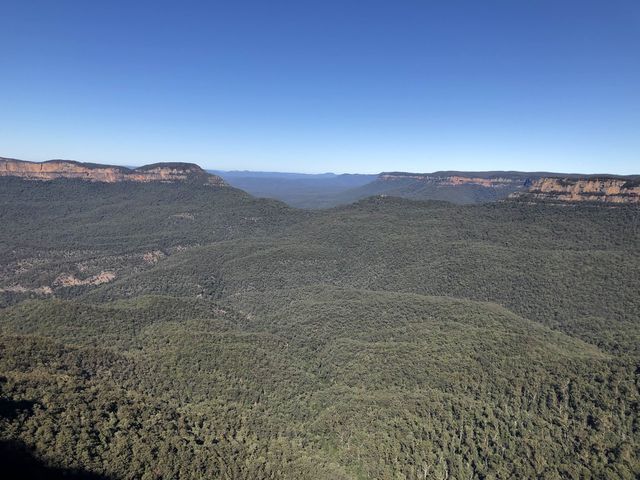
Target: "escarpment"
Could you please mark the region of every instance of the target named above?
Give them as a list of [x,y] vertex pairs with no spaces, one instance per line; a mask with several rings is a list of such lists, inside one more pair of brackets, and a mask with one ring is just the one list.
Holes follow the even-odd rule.
[[578,202],[590,202],[628,204],[640,204],[640,176],[591,175],[571,174],[558,174],[543,172],[466,172],[444,171],[425,174],[394,172],[380,174],[377,181],[389,184],[409,184],[413,188],[433,188],[460,191],[471,188],[494,193],[486,200],[493,201],[508,198],[533,201]]
[[390,173],[382,173],[378,178],[382,181],[395,181],[410,180],[438,186],[450,186],[473,185],[492,188],[513,187],[521,186],[526,181],[526,177],[510,174],[507,172],[495,172],[495,176],[488,172],[437,172],[429,174],[418,174],[399,172],[392,172]]
[[431,173],[386,172],[380,174],[376,180],[363,188],[362,196],[369,194],[396,196],[420,200],[436,200],[447,201],[459,204],[471,204],[491,202],[507,198],[511,193],[524,188],[529,178],[528,174],[522,172],[504,171],[471,172],[455,171],[438,171]]
[[592,202],[636,204],[640,204],[640,178],[634,177],[625,177],[598,176],[594,177],[573,178],[551,177],[540,178],[531,182],[526,191],[514,193],[512,197],[536,200],[571,202]]
[[59,179],[77,179],[86,181],[112,183],[128,181],[145,183],[154,182],[190,182],[215,186],[227,186],[222,178],[208,173],[197,165],[188,163],[160,163],[139,167],[134,169],[118,166],[103,165],[63,160],[53,160],[42,162],[31,162],[13,159],[0,158],[0,176],[18,177],[27,180],[34,180],[45,181]]

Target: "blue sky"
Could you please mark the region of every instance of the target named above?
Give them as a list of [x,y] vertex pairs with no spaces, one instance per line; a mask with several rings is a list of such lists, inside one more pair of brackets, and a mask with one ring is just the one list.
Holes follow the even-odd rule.
[[582,172],[640,173],[640,1],[514,1],[284,1],[172,2],[14,1],[0,0],[0,155],[33,160],[56,158],[129,165],[166,161],[191,161],[208,168],[312,172],[352,172],[516,169]]

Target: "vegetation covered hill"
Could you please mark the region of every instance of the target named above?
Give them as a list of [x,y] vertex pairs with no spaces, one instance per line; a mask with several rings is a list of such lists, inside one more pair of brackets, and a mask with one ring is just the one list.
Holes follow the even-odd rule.
[[1,178],[0,287],[4,308],[0,310],[1,440],[27,448],[48,468],[65,468],[113,478],[406,478],[410,479],[637,478],[640,474],[640,299],[640,209],[631,206],[555,205],[510,201],[477,206],[373,197],[349,206],[314,212],[295,210],[275,201],[257,200],[238,190],[167,184],[126,186],[64,181],[36,183]]
[[391,196],[419,200],[433,200],[446,201],[458,204],[474,204],[490,202],[505,198],[510,194],[523,187],[526,178],[516,178],[512,184],[502,185],[498,188],[474,183],[453,185],[444,179],[448,178],[448,175],[441,178],[438,173],[434,174],[410,174],[401,172],[393,174],[381,174],[376,180],[365,185],[348,190],[337,196],[335,205],[346,204],[375,195]]

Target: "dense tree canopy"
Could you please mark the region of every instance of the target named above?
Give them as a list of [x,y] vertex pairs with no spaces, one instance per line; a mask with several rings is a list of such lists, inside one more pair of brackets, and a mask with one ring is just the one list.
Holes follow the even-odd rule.
[[0,180],[0,303],[0,451],[32,455],[39,468],[115,478],[271,478],[382,479],[639,478],[640,467],[640,209],[626,206],[533,204],[513,201],[468,206],[373,197],[349,206],[315,212],[292,209],[276,201],[257,200],[235,189],[163,184],[93,184],[70,181],[31,183],[8,178]]

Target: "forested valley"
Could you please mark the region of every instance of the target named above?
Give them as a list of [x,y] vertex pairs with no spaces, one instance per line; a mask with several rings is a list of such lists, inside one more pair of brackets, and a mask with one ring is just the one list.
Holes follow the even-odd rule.
[[7,177],[0,179],[0,450],[8,465],[43,478],[155,479],[561,479],[640,478],[640,207],[632,205],[560,204],[514,200],[472,205],[373,196],[349,205],[318,211],[296,209],[274,200],[257,199],[235,188],[177,184],[92,183],[72,180],[33,182]]

